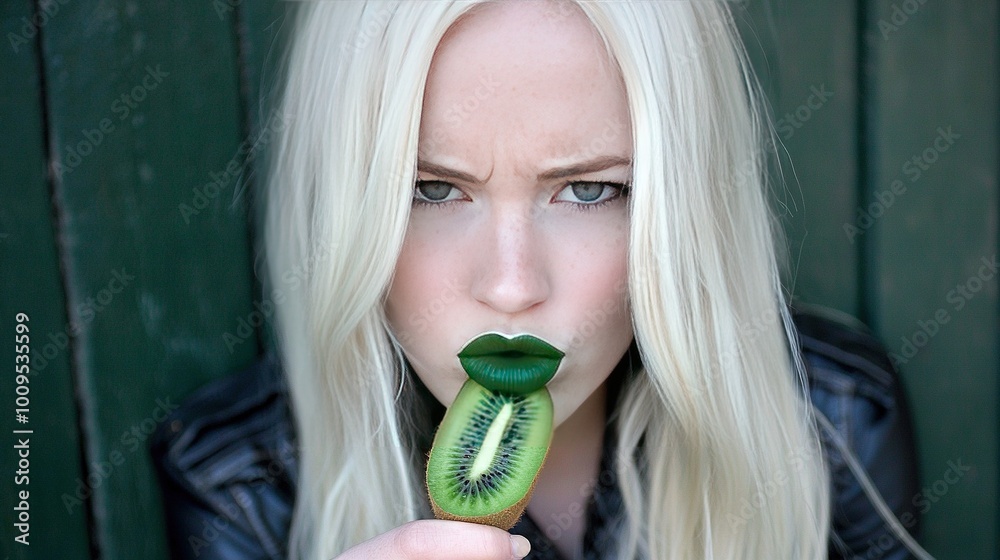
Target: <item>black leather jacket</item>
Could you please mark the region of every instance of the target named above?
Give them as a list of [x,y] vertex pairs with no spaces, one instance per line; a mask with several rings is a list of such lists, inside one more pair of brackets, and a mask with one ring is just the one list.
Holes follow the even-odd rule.
[[[160,427],[151,440],[151,451],[161,486],[172,556],[177,559],[283,559],[297,480],[295,441],[283,377],[276,359],[270,354],[243,372],[212,382],[188,398]],[[916,533],[918,483],[910,418],[893,368],[881,344],[863,327],[800,311],[794,315],[806,364],[812,402],[829,419],[850,446],[889,505],[911,533]],[[823,434],[825,454],[832,473],[833,523],[829,551],[830,559],[861,557],[898,560],[912,557],[880,518],[839,452]],[[613,430],[607,430],[601,468],[602,475],[586,512],[587,526],[583,544],[588,558],[610,558],[615,532],[608,523],[622,507],[612,469]],[[524,535],[532,542],[531,560],[559,560],[561,556],[546,535],[559,528],[551,522],[542,530],[527,513],[510,532]]]

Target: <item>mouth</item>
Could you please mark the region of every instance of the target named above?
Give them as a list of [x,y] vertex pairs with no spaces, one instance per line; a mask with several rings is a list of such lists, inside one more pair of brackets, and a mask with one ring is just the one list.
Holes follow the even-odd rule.
[[553,378],[565,353],[533,335],[523,334],[511,338],[496,332],[489,332],[476,337],[467,343],[458,354],[461,365],[471,379],[488,389],[517,394],[526,394],[541,388]]

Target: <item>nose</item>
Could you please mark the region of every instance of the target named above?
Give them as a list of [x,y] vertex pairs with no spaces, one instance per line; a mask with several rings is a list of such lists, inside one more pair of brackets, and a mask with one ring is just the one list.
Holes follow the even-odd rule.
[[476,268],[471,288],[472,297],[500,313],[511,315],[526,311],[546,300],[550,295],[549,257],[547,247],[537,226],[531,218],[531,209],[509,209],[493,212],[483,227],[473,234],[478,238],[479,254],[473,257]]

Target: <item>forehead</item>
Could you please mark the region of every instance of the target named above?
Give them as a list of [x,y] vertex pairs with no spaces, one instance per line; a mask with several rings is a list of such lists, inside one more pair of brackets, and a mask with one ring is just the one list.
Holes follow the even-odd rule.
[[523,0],[483,5],[451,27],[435,50],[425,90],[420,132],[421,156],[441,154],[470,160],[483,159],[485,151],[531,149],[536,160],[570,158],[582,151],[628,155],[631,143],[628,110],[623,81],[614,61],[608,55],[597,31],[580,9],[565,2]]

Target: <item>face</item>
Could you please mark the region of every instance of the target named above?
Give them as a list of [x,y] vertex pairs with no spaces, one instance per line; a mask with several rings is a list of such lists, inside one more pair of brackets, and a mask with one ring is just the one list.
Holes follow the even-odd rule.
[[409,226],[386,303],[387,318],[416,374],[443,405],[450,405],[467,377],[456,356],[467,341],[487,331],[533,334],[566,353],[549,387],[554,402],[556,426],[564,421],[602,385],[633,339],[627,296],[627,244],[629,221],[625,186],[631,182],[631,131],[623,81],[583,13],[555,9],[547,2],[521,1],[491,4],[453,26],[438,46],[430,69],[424,97],[419,140],[418,174]]

